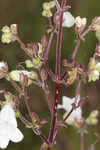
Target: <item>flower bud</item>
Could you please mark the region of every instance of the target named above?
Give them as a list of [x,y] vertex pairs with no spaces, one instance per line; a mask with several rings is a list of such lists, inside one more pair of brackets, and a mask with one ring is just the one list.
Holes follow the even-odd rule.
[[60,16],[62,15],[58,12],[56,12],[54,18],[54,23],[55,25],[59,25],[60,21]]
[[41,71],[41,78],[44,82],[47,78],[47,73],[43,68]]
[[0,62],[0,79],[1,79],[6,75],[8,71],[8,67],[7,63],[3,62]]
[[46,35],[43,35],[42,39],[41,40],[42,47],[45,48],[47,47],[47,40]]
[[100,30],[98,31],[97,29],[96,33],[96,37],[99,42],[100,40]]
[[67,60],[68,59],[63,59],[63,66],[66,67],[68,65]]
[[92,22],[92,29],[96,31],[100,31],[100,15],[99,17],[95,17]]
[[99,56],[100,56],[100,44],[96,45],[96,55]]
[[10,29],[13,34],[17,34],[18,32],[18,28],[17,24],[12,24],[11,26],[10,24]]

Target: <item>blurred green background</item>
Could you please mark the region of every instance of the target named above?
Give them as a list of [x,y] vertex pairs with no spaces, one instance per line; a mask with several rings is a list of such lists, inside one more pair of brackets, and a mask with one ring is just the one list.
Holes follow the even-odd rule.
[[[19,35],[22,40],[25,43],[40,41],[43,34],[46,33],[47,24],[47,20],[41,16],[43,2],[46,2],[46,0],[0,0],[0,29],[5,25],[9,25],[14,23],[18,24]],[[33,111],[37,112],[40,116],[41,119],[47,119],[48,123],[44,126],[43,131],[47,137],[50,125],[50,114],[48,110],[47,105],[45,102],[45,97],[42,90],[34,85],[30,86],[29,93],[31,99],[30,103]],[[71,11],[74,16],[80,15],[82,17],[87,17],[88,21],[88,24],[90,24],[93,17],[100,15],[100,0],[95,0],[69,0],[68,3],[72,5]],[[18,64],[23,62],[27,58],[25,54],[21,49],[18,43],[15,42],[8,45],[0,43],[0,61],[6,61],[9,66],[9,70],[13,70],[13,69],[17,68]],[[56,144],[54,149],[59,150],[79,150],[80,146],[79,142],[80,138],[79,135],[75,129],[71,127],[61,129],[57,138]],[[98,82],[87,84],[82,86],[81,91],[83,95],[88,95],[89,99],[87,103],[83,106],[83,116],[86,117],[92,110],[96,109],[100,110],[100,81],[96,81]],[[29,150],[39,150],[42,143],[41,139],[33,133],[31,129],[24,128],[24,126],[19,120],[19,127],[24,135],[24,140],[17,144],[11,142],[7,148],[7,150],[22,150],[20,149]],[[81,44],[77,58],[78,61],[81,62],[87,67],[89,57],[93,55],[97,41],[95,37],[93,31],[86,36],[85,42],[81,42]],[[75,37],[74,28],[69,29],[64,29],[63,32],[62,60],[64,58],[69,59],[73,51],[75,44]],[[99,121],[98,125],[89,127],[89,134],[85,134],[85,150],[88,150],[88,146],[95,142],[96,138],[95,133],[97,133],[100,137],[100,121]],[[67,96],[74,97],[76,84],[68,88],[61,86],[60,89],[60,96],[66,95]],[[53,71],[55,71],[55,40],[52,47],[51,52],[49,56],[49,64]],[[5,89],[15,93],[15,91],[12,87],[11,84],[4,80],[0,80],[0,89]],[[49,79],[49,85],[53,95],[54,93],[54,86]],[[100,138],[95,146],[95,150],[100,150]],[[27,112],[25,106],[22,105],[22,110],[27,117]],[[0,36],[2,34],[0,31]],[[100,120],[100,117],[98,119]]]

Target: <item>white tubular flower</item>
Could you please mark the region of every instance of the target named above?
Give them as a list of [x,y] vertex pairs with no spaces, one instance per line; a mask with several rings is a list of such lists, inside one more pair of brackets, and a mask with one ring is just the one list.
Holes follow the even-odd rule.
[[71,13],[69,12],[64,12],[63,17],[63,27],[68,27],[69,28],[73,26],[75,22],[75,20]]
[[[80,121],[82,118],[82,112],[81,107],[79,107],[74,110],[66,121],[67,124],[72,125],[74,124],[75,120]],[[67,113],[71,110],[72,106],[72,105],[75,101],[75,98],[72,98],[72,99],[68,97],[64,96],[63,97],[63,101],[62,105],[58,104],[58,109],[64,109]],[[80,95],[77,100],[76,107],[77,105],[80,100]],[[65,114],[66,114],[65,112],[64,116],[65,118]]]
[[23,138],[24,137],[20,130],[17,128],[17,123],[16,119],[15,112],[12,107],[12,105],[10,102],[6,104],[5,105],[0,112],[0,148],[3,149],[7,148],[8,145],[10,141],[15,142],[15,143],[20,142]]

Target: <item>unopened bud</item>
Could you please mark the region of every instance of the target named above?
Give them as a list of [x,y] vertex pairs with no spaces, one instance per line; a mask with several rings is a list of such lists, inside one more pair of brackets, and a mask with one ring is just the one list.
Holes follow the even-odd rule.
[[62,15],[58,12],[56,12],[54,18],[54,23],[55,25],[59,25],[60,21],[60,16]]
[[39,44],[38,43],[34,43],[33,48],[34,46],[34,52],[35,50],[38,54],[39,48]]
[[67,64],[67,59],[63,59],[63,66],[66,67],[68,63]]
[[42,39],[41,40],[42,47],[45,48],[47,47],[47,40],[46,35],[43,35]]
[[44,82],[47,78],[47,73],[43,68],[41,71],[41,78]]
[[97,45],[96,46],[96,55],[100,56],[100,44],[99,44]]
[[13,34],[17,34],[18,32],[18,28],[17,24],[12,24],[10,27],[10,29]]
[[96,33],[96,37],[98,40],[99,42],[100,40],[100,30],[98,31],[97,29]]
[[8,71],[8,67],[7,63],[3,62],[0,62],[0,79],[1,79],[6,75]]
[[100,15],[99,17],[95,17],[92,21],[92,29],[96,31],[99,31],[100,33]]

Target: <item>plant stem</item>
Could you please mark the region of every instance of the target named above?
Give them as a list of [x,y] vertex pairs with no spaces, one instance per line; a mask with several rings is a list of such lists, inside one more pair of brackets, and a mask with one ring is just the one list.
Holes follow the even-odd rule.
[[17,41],[20,45],[20,46],[24,51],[30,58],[33,58],[33,55],[32,55],[28,52],[26,47],[24,43],[22,42],[18,36],[15,37]]
[[42,133],[41,131],[40,135],[39,135],[42,140],[48,145],[49,145],[49,143],[47,139]]
[[80,40],[79,36],[76,42],[76,45],[74,51],[72,55],[72,59],[74,62],[77,52],[78,52],[79,44],[80,46],[80,42],[81,38]]
[[[77,86],[75,98],[75,103],[74,101],[75,107],[74,104],[69,112],[61,122],[61,124],[65,124],[64,123],[68,118],[74,110],[77,103],[77,100],[80,92],[81,80],[79,80],[79,82]],[[58,132],[61,126],[58,126],[55,131],[54,138],[55,139]]]
[[57,111],[58,97],[58,88],[59,86],[56,82],[55,93],[55,99],[54,104],[53,113],[51,125],[50,133],[49,137],[49,141],[52,145],[54,133],[56,124],[57,115]]
[[84,150],[84,134],[82,130],[80,132],[80,150]]
[[79,80],[76,91],[75,100],[75,102],[73,103],[77,104],[77,101],[80,94],[80,90],[81,84],[81,80]]
[[31,109],[29,105],[27,97],[28,97],[27,94],[27,88],[28,87],[24,86],[24,101],[27,109],[30,117],[32,118],[31,112],[32,113]]
[[46,63],[48,59],[48,56],[51,45],[52,39],[53,41],[54,33],[55,29],[54,28],[52,32],[51,32],[49,40],[48,45],[45,51],[44,56],[44,62]]
[[[62,29],[63,15],[63,11],[61,12],[60,23],[58,31],[57,41],[56,54],[56,80],[58,81],[60,78],[60,68],[61,54],[61,48],[62,34]],[[59,90],[59,85],[56,81],[55,90],[55,97],[53,111],[53,115],[51,125],[50,133],[49,137],[49,141],[52,145],[53,142],[53,138],[54,138],[56,123],[57,115],[57,106],[58,102]],[[66,3],[66,0],[62,0],[62,3],[61,8],[63,9]]]
[[45,67],[48,74],[51,78],[54,82],[56,79],[54,74],[50,69],[47,63],[45,63]]
[[16,90],[17,92],[18,90],[19,94],[21,94],[22,96],[23,92],[23,91],[12,78],[9,76],[11,83]]
[[77,39],[75,48],[72,55],[72,59],[74,62],[77,52],[78,52],[79,44],[80,46],[80,41],[83,40],[86,35],[86,33],[87,35],[90,30],[91,32],[91,25],[86,29],[88,30],[86,30],[80,35],[78,35],[78,39]]
[[[52,117],[52,111],[53,113],[52,109],[52,105],[50,96],[48,87],[47,89],[45,88],[43,88],[46,99],[48,106],[48,107],[50,111]],[[44,84],[45,84],[45,83],[44,82]]]

